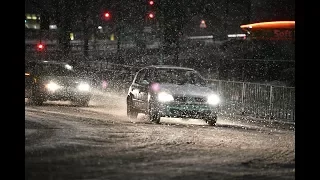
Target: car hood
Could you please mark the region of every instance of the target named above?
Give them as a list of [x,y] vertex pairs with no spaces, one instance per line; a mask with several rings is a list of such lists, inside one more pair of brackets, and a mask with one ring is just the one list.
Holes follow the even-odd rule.
[[205,97],[212,94],[215,94],[215,92],[211,89],[209,87],[201,86],[190,84],[176,85],[178,84],[160,84],[159,87],[161,92],[164,91],[176,96],[192,96]]
[[91,79],[87,78],[79,77],[63,76],[43,76],[42,79],[44,82],[49,82],[51,81],[62,85],[66,85],[68,86],[73,84],[77,84],[81,82],[85,82],[91,84]]

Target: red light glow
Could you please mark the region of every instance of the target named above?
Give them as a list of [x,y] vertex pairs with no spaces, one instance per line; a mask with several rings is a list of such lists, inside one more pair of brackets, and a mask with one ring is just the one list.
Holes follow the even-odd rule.
[[160,86],[159,83],[154,83],[151,85],[151,89],[156,92],[160,90]]
[[110,14],[109,13],[105,13],[105,15],[104,16],[108,18],[109,16],[110,18]]

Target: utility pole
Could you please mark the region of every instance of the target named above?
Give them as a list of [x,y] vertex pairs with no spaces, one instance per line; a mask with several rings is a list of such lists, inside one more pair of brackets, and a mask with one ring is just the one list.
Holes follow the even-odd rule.
[[252,8],[252,6],[251,8],[252,4],[251,0],[248,0],[247,14],[247,23],[249,24],[251,20]]
[[122,14],[121,10],[122,12],[121,4],[123,3],[122,0],[118,0],[120,1],[116,2],[120,4],[117,4],[115,19],[116,32],[117,42],[117,61],[118,61],[117,63],[121,64],[122,62],[121,45],[122,25]]
[[159,65],[163,65],[164,59],[164,48],[163,50],[164,46],[164,19],[163,10],[161,5],[160,2],[159,3],[158,8],[159,6],[158,12],[160,12],[158,16],[159,18],[159,25],[160,41],[160,52]]
[[227,30],[228,23],[226,22],[228,22],[229,8],[229,0],[226,0],[226,7],[225,11],[224,26],[224,30],[227,36],[228,33]]

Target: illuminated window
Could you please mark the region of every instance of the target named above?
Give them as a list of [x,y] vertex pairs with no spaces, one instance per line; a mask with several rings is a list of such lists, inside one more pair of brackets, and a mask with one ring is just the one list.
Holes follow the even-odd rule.
[[74,34],[72,33],[70,33],[70,40],[74,40]]
[[32,19],[32,18],[30,14],[26,14],[26,19]]
[[57,29],[57,26],[55,25],[49,25],[49,29]]
[[32,14],[32,19],[35,20],[37,19],[37,16],[34,14]]

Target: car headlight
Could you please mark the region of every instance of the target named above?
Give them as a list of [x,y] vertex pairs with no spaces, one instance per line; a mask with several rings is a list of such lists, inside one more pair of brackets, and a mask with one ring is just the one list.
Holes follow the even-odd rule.
[[167,102],[175,100],[174,99],[172,95],[165,92],[160,92],[158,95],[158,100],[161,102]]
[[90,89],[90,85],[87,83],[80,83],[77,88],[79,89],[77,90],[84,91],[89,91]]
[[212,105],[216,105],[220,103],[220,99],[218,95],[214,94],[213,94],[209,96],[208,99],[208,103]]
[[45,85],[48,90],[51,91],[55,91],[61,87],[56,83],[52,82],[49,82],[49,83]]

